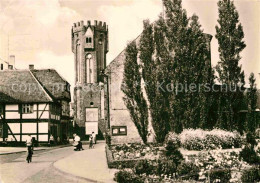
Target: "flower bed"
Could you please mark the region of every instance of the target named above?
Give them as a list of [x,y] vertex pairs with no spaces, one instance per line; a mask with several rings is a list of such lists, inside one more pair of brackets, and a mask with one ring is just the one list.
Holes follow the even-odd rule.
[[136,144],[125,144],[121,145],[114,145],[110,146],[110,150],[112,153],[113,159],[116,160],[121,160],[128,159],[130,160],[143,158],[141,159],[155,159],[159,157],[164,148],[157,145],[156,146],[152,145]]
[[116,160],[113,158],[113,154],[109,147],[107,146],[106,145],[106,149],[107,163],[109,168],[115,168],[119,169],[124,168],[132,168],[136,165],[139,160],[140,162],[140,159],[126,159]]
[[124,144],[120,145],[116,145],[106,146],[106,151],[108,166],[110,168],[132,168],[140,161],[142,161],[146,159],[158,159],[164,148],[151,145],[137,144]]
[[139,161],[134,168],[126,170],[130,172],[130,178],[137,179],[143,182],[180,182],[195,182],[208,181],[209,179],[214,182],[240,182],[242,175],[244,171],[253,167],[243,161],[239,160],[239,151],[233,151],[214,150],[210,151],[192,155],[184,156],[184,160],[176,167],[171,161],[167,159],[147,160]]
[[[200,171],[199,176],[200,174],[199,180],[205,180],[210,174],[214,173],[219,174],[221,175],[221,171],[225,172],[229,172],[230,170],[230,180],[227,181],[230,182],[237,182],[241,177],[241,171],[250,168],[251,166],[247,163],[239,159],[239,150],[212,150],[210,151],[197,154],[199,155],[191,156],[184,156],[185,160],[188,162],[194,162],[196,166],[200,167]],[[216,176],[211,176],[214,177],[218,177]],[[223,182],[225,181],[220,181]]]
[[[249,164],[241,159],[241,148],[233,148],[236,147],[241,147],[238,143],[243,141],[241,136],[235,132],[229,132],[221,130],[204,131],[202,130],[184,130],[182,134],[178,135],[173,133],[168,134],[165,145],[159,145],[132,144],[114,145],[107,147],[107,156],[110,157],[109,167],[118,168],[128,168],[120,171],[120,173],[115,175],[115,179],[119,182],[173,182],[201,182],[205,181],[216,182],[240,182],[244,180],[250,180],[254,177],[258,176],[258,172],[254,169],[248,171],[253,165]],[[193,145],[189,145],[190,149],[195,149],[196,151],[187,150],[187,145],[185,147],[185,143],[190,143]],[[201,138],[198,142],[194,139]],[[186,148],[186,149],[178,148],[181,146]],[[224,149],[229,147],[231,149]]]
[[170,132],[166,138],[166,142],[170,140],[176,143],[180,143],[183,148],[190,150],[202,150],[221,149],[240,148],[243,142],[243,139],[239,133],[237,132],[231,132],[223,130],[217,129],[212,130],[210,131],[199,129],[193,130],[195,129],[185,129],[180,135],[176,135],[176,134]]

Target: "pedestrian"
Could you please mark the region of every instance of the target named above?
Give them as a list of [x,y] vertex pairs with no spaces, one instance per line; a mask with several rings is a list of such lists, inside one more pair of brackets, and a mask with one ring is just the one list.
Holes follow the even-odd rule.
[[27,158],[26,159],[29,164],[32,160],[33,149],[32,148],[33,144],[31,135],[29,134],[26,138],[27,153]]
[[79,140],[81,140],[79,136],[78,135],[74,133],[73,135],[74,137],[74,142],[73,146],[77,148],[73,149],[76,151],[84,150],[82,146],[82,142]]
[[90,141],[89,148],[94,148],[94,145],[96,136],[94,132],[92,132],[92,134],[90,136]]
[[93,140],[93,144],[96,144],[96,136],[95,132],[92,132]]
[[57,144],[60,145],[60,137],[58,135],[57,140]]
[[49,140],[49,145],[52,146],[54,145],[54,138],[52,134],[51,133]]

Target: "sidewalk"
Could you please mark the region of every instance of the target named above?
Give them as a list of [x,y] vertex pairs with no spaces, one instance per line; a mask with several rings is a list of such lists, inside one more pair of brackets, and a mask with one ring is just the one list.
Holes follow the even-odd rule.
[[[11,154],[25,152],[27,152],[27,148],[25,147],[0,147],[0,155]],[[71,146],[70,144],[65,144],[67,145],[61,145],[50,147],[34,147],[34,151],[37,151],[51,149],[60,148],[64,147]]]
[[96,144],[94,149],[88,149],[88,145],[83,145],[84,151],[72,151],[72,154],[69,156],[54,163],[54,167],[66,173],[71,174],[75,176],[81,177],[94,182],[98,182],[111,183],[113,182],[114,174],[117,170],[115,169],[109,169],[107,165],[106,155],[105,150],[105,143],[103,142],[98,142],[100,143]]

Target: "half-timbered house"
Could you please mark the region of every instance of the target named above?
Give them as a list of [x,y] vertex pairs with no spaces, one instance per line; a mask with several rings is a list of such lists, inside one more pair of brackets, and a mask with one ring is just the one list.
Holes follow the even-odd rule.
[[10,70],[0,71],[0,117],[1,141],[16,141],[20,142],[25,141],[26,135],[31,134],[39,142],[48,142],[51,133],[55,138],[66,139],[69,134],[69,125],[70,121],[69,114],[70,111],[69,104],[71,100],[70,91],[69,92],[70,87],[69,83],[64,79],[53,69],[39,70],[34,69],[32,64],[29,70]]

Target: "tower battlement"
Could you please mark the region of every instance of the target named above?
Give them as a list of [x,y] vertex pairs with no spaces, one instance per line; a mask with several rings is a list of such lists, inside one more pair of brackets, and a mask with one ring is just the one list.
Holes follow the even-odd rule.
[[73,33],[81,31],[85,30],[84,29],[84,21],[79,21],[81,22],[74,23],[72,28],[73,32]]
[[90,20],[88,20],[86,25],[84,25],[84,21],[77,22],[73,24],[72,28],[72,32],[74,33],[82,31],[84,31],[89,27],[91,27],[101,31],[108,31],[108,25],[107,27],[106,22],[99,21],[95,20],[93,25],[92,25]]

